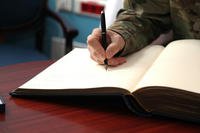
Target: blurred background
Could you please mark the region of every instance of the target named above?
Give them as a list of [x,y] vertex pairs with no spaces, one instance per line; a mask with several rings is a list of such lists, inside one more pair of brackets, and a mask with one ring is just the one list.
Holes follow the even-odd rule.
[[[46,60],[52,59],[56,60],[60,58],[64,55],[70,51],[66,51],[66,41],[71,40],[65,38],[66,34],[63,33],[63,27],[55,20],[58,15],[62,21],[68,28],[68,26],[73,27],[76,33],[71,37],[73,48],[77,47],[86,48],[86,41],[87,37],[91,32],[94,27],[99,27],[100,17],[100,13],[102,9],[104,9],[108,1],[117,1],[115,0],[48,0],[47,5],[50,10],[57,14],[56,16],[50,17],[45,17],[45,21],[44,23],[45,27],[42,33],[44,32],[42,39],[42,45],[39,49],[35,46],[36,38],[33,32],[27,33],[20,35],[17,33],[8,34],[4,35],[4,30],[6,26],[3,22],[3,18],[8,19],[12,18],[7,16],[15,16],[15,19],[19,18],[16,13],[21,9],[23,12],[26,12],[26,16],[32,16],[27,14],[32,12],[30,7],[33,7],[35,3],[31,1],[28,1],[28,5],[30,5],[29,9],[27,12],[22,10],[23,7],[19,7],[18,4],[24,0],[16,0],[19,1],[13,7],[8,2],[7,6],[11,9],[6,12],[0,9],[1,22],[0,23],[0,39],[0,66],[4,66],[19,63],[31,61]],[[0,5],[4,5],[6,0],[1,0]],[[2,8],[8,9],[4,6]],[[13,10],[12,13],[10,10]]]

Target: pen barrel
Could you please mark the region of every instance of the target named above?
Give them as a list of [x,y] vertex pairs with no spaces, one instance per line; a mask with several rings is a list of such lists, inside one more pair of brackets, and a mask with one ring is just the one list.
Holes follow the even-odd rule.
[[[106,26],[105,13],[103,10],[101,13],[101,44],[104,49],[105,51],[107,47],[107,41]],[[108,65],[106,64],[108,64],[108,60],[106,58],[104,61],[104,64]],[[106,69],[107,71],[107,67],[106,65]]]
[[107,39],[106,31],[106,27],[105,14],[103,10],[101,13],[101,31],[102,29],[101,34],[101,42],[102,46],[106,51],[107,45],[107,41],[106,37]]
[[102,37],[101,42],[102,44],[102,46],[106,51],[107,45],[106,32],[102,32],[101,35]]

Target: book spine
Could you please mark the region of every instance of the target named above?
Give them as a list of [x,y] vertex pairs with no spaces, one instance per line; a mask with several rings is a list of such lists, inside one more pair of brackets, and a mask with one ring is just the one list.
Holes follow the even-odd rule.
[[150,113],[145,111],[146,110],[142,108],[135,99],[132,95],[123,95],[123,99],[125,103],[128,108],[129,109],[134,113],[137,115],[142,116],[151,116],[151,114]]

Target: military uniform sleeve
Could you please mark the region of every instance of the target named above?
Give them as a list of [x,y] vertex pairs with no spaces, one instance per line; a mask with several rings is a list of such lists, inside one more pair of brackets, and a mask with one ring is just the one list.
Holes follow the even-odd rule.
[[124,9],[121,9],[118,13],[117,19],[116,20],[108,29],[118,33],[119,34],[123,37],[126,43],[121,55],[122,56],[126,55],[130,53],[135,52],[149,44],[152,41],[157,38],[160,34],[165,32],[171,29],[172,23],[171,25],[169,6],[169,0],[125,0],[124,3]]

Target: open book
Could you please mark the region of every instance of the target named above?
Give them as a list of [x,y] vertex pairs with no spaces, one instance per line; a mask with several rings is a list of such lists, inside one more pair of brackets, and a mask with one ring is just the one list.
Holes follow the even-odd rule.
[[99,95],[117,95],[122,96],[128,108],[135,112],[145,114],[161,115],[181,119],[200,122],[200,40],[194,40],[181,40],[172,42],[166,47],[158,45],[150,45],[135,53],[127,56],[127,62],[117,67],[109,67],[106,72],[104,65],[100,65],[90,59],[89,53],[87,49],[75,49],[60,59],[40,73],[30,80],[12,92],[11,95],[16,96],[45,96],[43,95],[56,96]]

